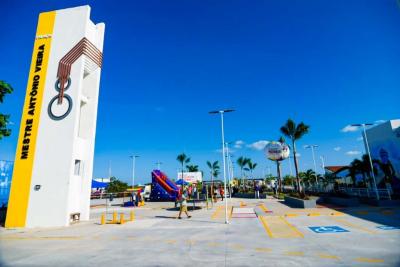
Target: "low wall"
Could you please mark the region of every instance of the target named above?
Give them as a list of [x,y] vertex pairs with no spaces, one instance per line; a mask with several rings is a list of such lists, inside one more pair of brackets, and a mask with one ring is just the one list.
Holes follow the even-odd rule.
[[291,207],[300,208],[316,208],[316,199],[314,198],[312,198],[308,200],[304,200],[288,196],[285,196],[284,200],[287,205]]
[[322,202],[329,204],[338,205],[336,206],[352,207],[359,206],[360,204],[360,202],[358,198],[351,198],[333,197],[325,196],[321,198]]

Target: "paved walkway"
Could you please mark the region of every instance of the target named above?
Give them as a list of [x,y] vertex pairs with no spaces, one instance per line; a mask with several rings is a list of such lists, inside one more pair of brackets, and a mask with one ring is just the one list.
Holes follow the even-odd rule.
[[400,208],[377,208],[368,206],[346,209],[319,206],[315,209],[293,209],[274,199],[260,200],[232,199],[228,207],[229,225],[224,224],[225,216],[225,205],[220,201],[211,207],[191,212],[192,219],[176,219],[177,211],[173,209],[173,203],[147,203],[144,207],[136,208],[107,207],[108,220],[112,220],[112,212],[125,213],[125,219],[129,219],[133,210],[134,220],[121,225],[115,224],[100,225],[100,217],[105,211],[105,207],[97,206],[91,209],[91,220],[67,227],[47,229],[13,230],[0,229],[0,254],[1,266],[96,266],[100,265],[161,266],[306,266],[400,266]]

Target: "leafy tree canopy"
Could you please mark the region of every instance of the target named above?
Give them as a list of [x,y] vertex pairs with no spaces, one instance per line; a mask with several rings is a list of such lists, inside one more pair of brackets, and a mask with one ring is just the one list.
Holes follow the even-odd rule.
[[[9,125],[9,120],[10,116],[5,114],[1,114],[0,112],[0,140],[4,137],[10,136],[11,132],[11,129],[7,128],[8,123]],[[12,86],[4,81],[0,80],[0,103],[3,103],[4,99],[6,94],[9,94],[13,92],[13,90]]]
[[111,177],[110,182],[106,188],[106,191],[109,193],[124,192],[128,188],[128,184],[119,180],[115,177]]

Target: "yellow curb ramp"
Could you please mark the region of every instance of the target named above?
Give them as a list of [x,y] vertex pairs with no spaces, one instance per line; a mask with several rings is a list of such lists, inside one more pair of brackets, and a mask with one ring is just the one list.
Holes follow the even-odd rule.
[[282,216],[260,216],[259,218],[265,230],[269,237],[274,238],[303,238],[304,236],[296,227],[291,224]]

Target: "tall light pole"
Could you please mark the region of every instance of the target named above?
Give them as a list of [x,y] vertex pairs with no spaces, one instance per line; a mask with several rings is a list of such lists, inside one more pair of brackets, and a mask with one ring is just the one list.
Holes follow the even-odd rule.
[[375,177],[373,165],[369,147],[368,141],[366,133],[366,126],[370,126],[375,124],[371,123],[363,123],[361,124],[353,124],[350,126],[359,127],[363,127],[363,135],[364,141],[369,159],[370,166],[372,175],[374,188],[376,195],[377,200],[379,200],[380,199],[378,190],[377,189],[376,179]]
[[324,156],[320,156],[321,162],[322,165],[321,165],[323,169],[324,173],[324,175],[326,175],[325,164],[325,160]]
[[314,166],[315,178],[317,186],[318,184],[317,173],[316,164],[315,157],[315,153],[314,148],[316,148],[319,146],[317,145],[305,145],[304,148],[311,148],[313,160]]
[[221,124],[222,144],[222,151],[223,165],[224,185],[224,190],[225,208],[225,224],[228,224],[228,209],[226,195],[226,172],[225,153],[225,147],[224,128],[224,113],[232,112],[235,110],[231,109],[225,109],[227,110],[212,111],[208,113],[211,114],[220,114],[221,118]]
[[135,177],[135,168],[136,158],[140,157],[137,155],[131,155],[130,158],[132,158],[132,189],[134,189]]

